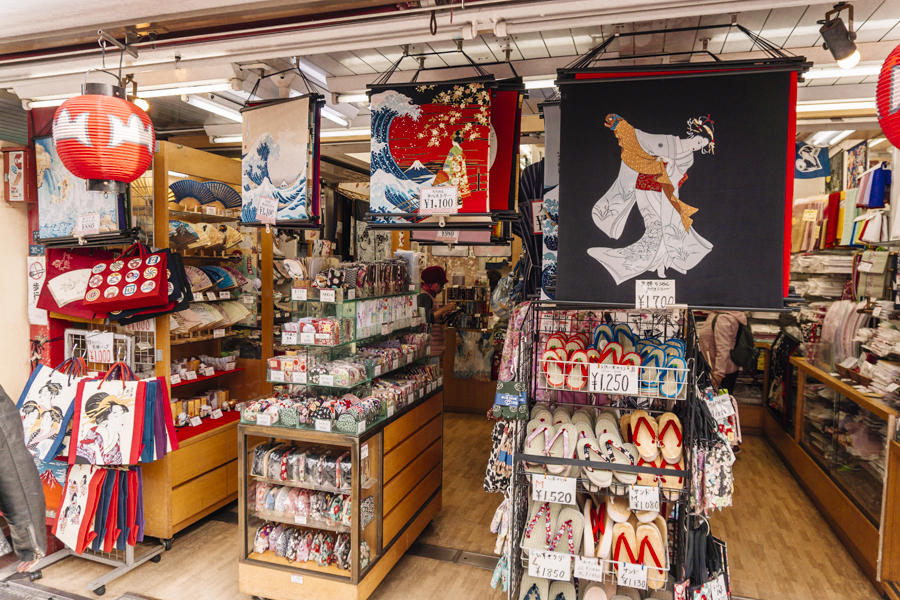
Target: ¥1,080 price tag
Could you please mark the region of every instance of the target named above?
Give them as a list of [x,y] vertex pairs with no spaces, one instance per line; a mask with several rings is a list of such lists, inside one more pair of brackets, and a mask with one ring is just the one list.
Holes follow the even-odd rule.
[[533,577],[555,580],[567,581],[571,578],[572,562],[572,555],[555,552],[543,551],[532,549],[529,556],[529,567],[528,574]]
[[638,367],[633,365],[620,365],[591,363],[588,387],[589,392],[619,395],[638,395]]
[[535,475],[532,479],[532,496],[535,501],[542,502],[550,502],[564,504],[575,504],[576,483],[577,478],[568,478],[545,475]]
[[191,427],[196,427],[202,425],[202,421],[200,417],[199,416],[195,416],[190,418],[189,422]]
[[632,485],[629,490],[629,509],[635,511],[652,511],[659,512],[660,508],[660,501],[659,488],[650,486]]
[[635,297],[635,307],[638,309],[664,309],[671,305],[675,304],[675,280],[636,280]]
[[600,582],[603,582],[604,578],[605,564],[596,558],[591,558],[579,556],[575,556],[575,560],[574,575],[576,578]]
[[320,302],[335,303],[335,289],[320,289]]
[[308,289],[299,287],[291,287],[291,301],[307,301],[308,295]]
[[643,590],[647,590],[647,576],[648,572],[645,566],[622,562],[618,563],[618,575],[617,582],[619,586],[635,588]]
[[721,395],[714,397],[710,402],[709,406],[711,414],[716,421],[720,421],[734,415],[734,407],[729,394],[721,394]]

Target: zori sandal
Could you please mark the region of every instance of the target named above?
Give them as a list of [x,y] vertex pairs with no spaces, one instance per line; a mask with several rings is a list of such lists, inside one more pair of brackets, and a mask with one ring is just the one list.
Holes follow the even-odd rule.
[[681,459],[682,453],[682,444],[683,440],[681,423],[678,417],[672,413],[665,413],[659,417],[659,435],[658,435],[660,451],[663,457],[667,463],[676,463]]
[[538,502],[531,500],[525,529],[521,543],[522,548],[531,548],[541,550],[546,550],[551,542],[557,519],[562,507],[560,504],[547,502]]
[[[571,459],[575,457],[578,431],[576,427],[570,423],[562,423],[558,427],[555,433],[549,442],[549,446],[545,454],[550,457]],[[572,467],[568,465],[547,464],[546,466],[549,474],[561,476],[568,476]]]
[[616,523],[624,523],[630,518],[632,514],[629,508],[629,501],[627,497],[621,496],[607,496],[606,500],[607,512],[612,520]]
[[563,508],[560,512],[557,521],[557,525],[555,533],[548,547],[550,551],[568,554],[580,554],[582,537],[584,530],[584,519],[582,514],[577,510],[573,508]]
[[[537,456],[545,456],[552,437],[555,435],[556,431],[551,423],[534,420],[529,422],[526,428],[526,437],[524,447],[524,453]],[[526,470],[531,472],[544,473],[543,465],[538,463],[526,463]]]
[[659,453],[657,443],[658,437],[658,424],[656,420],[646,412],[642,410],[637,410],[632,413],[631,423],[633,442],[641,456],[644,460],[655,461]]
[[612,480],[612,472],[607,469],[603,469],[600,465],[608,465],[611,461],[603,446],[600,445],[596,439],[590,438],[578,439],[577,446],[577,452],[580,460],[595,462],[599,463],[597,468],[587,467],[582,467],[582,471],[585,477],[599,488],[605,488],[609,486]]
[[[608,434],[598,439],[601,447],[614,464],[627,465],[635,465],[637,456],[630,444],[622,444]],[[614,475],[617,480],[627,485],[632,485],[636,483],[637,479],[637,474],[633,472],[628,472],[617,470],[613,470]]]
[[550,584],[549,591],[549,600],[576,600],[576,594],[574,586],[571,582],[558,581],[554,581]]
[[685,359],[678,357],[670,357],[667,361],[660,380],[660,395],[666,398],[679,398],[683,396],[687,371],[687,365]]
[[660,589],[666,581],[666,571],[667,551],[663,544],[659,530],[654,523],[638,525],[636,535],[639,547],[638,554],[638,563],[648,567],[647,585],[652,589]]
[[549,595],[549,580],[528,575],[523,575],[520,587],[521,591],[519,600],[550,600]]

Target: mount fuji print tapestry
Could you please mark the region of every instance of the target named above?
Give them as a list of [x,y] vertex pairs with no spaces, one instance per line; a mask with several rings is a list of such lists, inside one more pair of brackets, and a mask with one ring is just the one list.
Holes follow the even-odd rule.
[[242,111],[243,120],[242,173],[242,222],[252,222],[257,220],[256,213],[260,198],[266,197],[278,200],[277,220],[308,219],[316,215],[311,184],[314,175],[310,171],[313,162],[315,134],[311,130],[311,122],[315,122],[315,117],[311,118],[311,108],[315,106],[308,96],[285,101],[278,101]]

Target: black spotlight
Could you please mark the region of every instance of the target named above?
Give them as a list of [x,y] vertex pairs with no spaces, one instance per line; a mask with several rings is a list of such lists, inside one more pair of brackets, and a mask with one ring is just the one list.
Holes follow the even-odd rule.
[[[819,21],[822,26],[819,30],[825,41],[823,47],[831,52],[840,68],[849,69],[857,65],[860,59],[860,54],[855,43],[856,34],[853,30],[853,6],[846,2],[841,2],[834,5],[833,10],[827,12],[824,21]],[[842,10],[848,10],[849,30],[842,20],[838,15]]]

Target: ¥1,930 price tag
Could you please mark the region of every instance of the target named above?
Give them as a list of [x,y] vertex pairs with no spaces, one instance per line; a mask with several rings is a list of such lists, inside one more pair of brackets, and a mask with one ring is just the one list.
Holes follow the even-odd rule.
[[714,397],[710,402],[709,406],[711,414],[716,421],[720,421],[734,415],[734,407],[729,394],[721,394],[721,395]]
[[660,501],[659,488],[650,486],[632,485],[629,490],[629,509],[635,511],[652,511],[659,512],[660,508]]
[[619,586],[635,588],[643,590],[647,590],[647,577],[648,571],[644,565],[639,565],[622,562],[618,563],[618,575],[617,582]]
[[532,479],[532,496],[535,501],[542,502],[550,502],[564,504],[575,504],[576,483],[577,479],[573,477],[569,478],[559,477],[547,475],[534,475]]
[[572,555],[555,552],[543,551],[531,549],[529,559],[529,567],[528,572],[530,576],[554,580],[567,581],[571,578],[572,562]]
[[605,564],[596,558],[592,558],[576,556],[575,560],[574,575],[576,578],[600,582],[603,582],[604,576]]
[[588,385],[589,392],[619,395],[638,395],[638,367],[633,365],[620,365],[591,363]]

